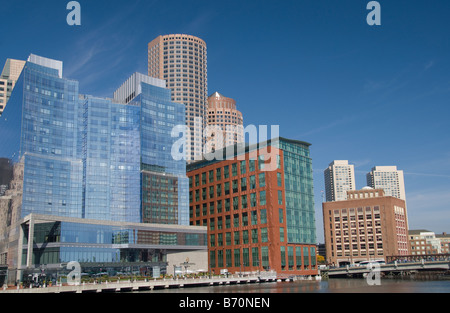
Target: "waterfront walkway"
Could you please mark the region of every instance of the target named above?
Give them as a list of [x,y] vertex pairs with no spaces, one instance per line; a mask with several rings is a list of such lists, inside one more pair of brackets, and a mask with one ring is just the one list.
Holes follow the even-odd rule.
[[0,293],[88,293],[117,292],[124,292],[170,288],[177,288],[203,286],[224,285],[269,282],[280,280],[275,273],[269,275],[266,272],[265,275],[230,275],[227,277],[211,277],[168,279],[133,280],[114,282],[92,283],[82,283],[78,285],[66,285],[50,286],[38,288],[3,288]]

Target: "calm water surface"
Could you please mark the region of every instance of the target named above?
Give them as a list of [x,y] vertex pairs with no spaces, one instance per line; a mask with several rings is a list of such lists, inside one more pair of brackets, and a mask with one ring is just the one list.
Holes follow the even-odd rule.
[[365,279],[333,279],[318,281],[273,282],[273,283],[250,284],[214,286],[210,287],[197,287],[155,290],[148,292],[157,293],[253,293],[450,293],[450,280],[411,280],[389,279],[381,279],[381,285],[368,285]]

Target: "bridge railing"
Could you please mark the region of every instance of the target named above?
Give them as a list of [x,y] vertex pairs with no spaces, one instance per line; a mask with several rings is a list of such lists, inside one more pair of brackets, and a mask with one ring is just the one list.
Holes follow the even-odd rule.
[[386,259],[386,263],[392,263],[396,261],[399,263],[417,262],[421,262],[422,260],[427,262],[432,261],[450,261],[450,254],[427,254],[425,255],[399,255],[387,256]]

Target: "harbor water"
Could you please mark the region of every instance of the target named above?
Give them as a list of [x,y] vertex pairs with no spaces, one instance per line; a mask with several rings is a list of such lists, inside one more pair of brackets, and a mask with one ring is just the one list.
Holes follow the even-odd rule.
[[141,292],[162,293],[450,293],[450,280],[423,280],[401,279],[381,279],[380,285],[369,285],[365,278],[351,278],[349,279],[339,278],[327,279],[317,281],[313,280],[301,280],[286,282],[275,282],[251,284],[224,285],[186,288],[165,289],[146,291]]

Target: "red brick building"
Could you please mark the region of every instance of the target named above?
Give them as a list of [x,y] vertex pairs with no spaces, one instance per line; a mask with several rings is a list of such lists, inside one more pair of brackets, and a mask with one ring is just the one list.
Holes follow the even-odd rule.
[[[217,273],[226,268],[230,273],[270,270],[291,275],[317,275],[315,243],[293,243],[295,236],[289,236],[289,232],[300,232],[302,227],[298,219],[294,222],[294,210],[289,210],[289,201],[286,205],[286,183],[292,185],[292,181],[301,181],[287,178],[294,175],[285,173],[285,168],[292,169],[285,162],[291,162],[292,152],[287,153],[282,149],[271,147],[270,154],[277,159],[276,168],[269,171],[262,158],[247,150],[244,158],[219,161],[201,161],[189,165],[188,170],[190,197],[190,225],[200,225],[209,227],[207,234],[209,265],[211,270]],[[308,143],[287,140],[290,144],[299,145],[308,153],[298,158],[310,163]],[[300,175],[301,169],[297,166],[295,171]],[[296,229],[289,228],[296,224]],[[313,238],[315,242],[315,228]]]
[[385,196],[383,189],[375,189],[366,187],[360,190],[347,191],[348,200],[328,202],[323,202],[323,217],[325,241],[327,254],[327,263],[335,265],[355,264],[362,261],[377,260],[385,260],[388,256],[409,254],[408,237],[408,227],[406,205],[405,201],[391,196]]

